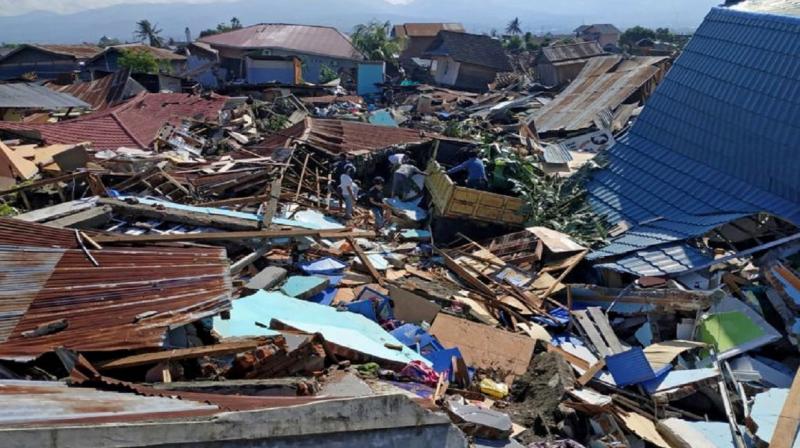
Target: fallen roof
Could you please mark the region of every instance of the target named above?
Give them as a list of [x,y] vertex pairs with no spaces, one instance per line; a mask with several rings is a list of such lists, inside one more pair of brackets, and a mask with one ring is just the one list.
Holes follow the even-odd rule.
[[146,90],[134,80],[130,78],[130,70],[120,70],[113,73],[95,80],[87,82],[82,82],[66,85],[59,85],[52,83],[48,84],[49,88],[56,91],[69,94],[90,104],[93,110],[98,110],[117,105],[126,99],[126,95],[130,93],[137,94]]
[[90,63],[100,58],[109,53],[126,51],[143,52],[150,54],[158,61],[184,61],[188,58],[185,56],[178,54],[166,49],[158,48],[139,43],[112,46],[108,47],[93,57],[88,62]]
[[42,85],[30,83],[10,83],[4,84],[0,83],[0,109],[8,108],[19,109],[60,110],[74,108],[83,108],[87,109],[92,106],[69,94],[53,91]]
[[534,118],[537,130],[541,133],[557,131],[577,131],[591,128],[598,115],[606,111],[614,112],[618,107],[630,99],[644,85],[654,80],[663,69],[659,65],[669,59],[665,57],[640,57],[624,61],[620,55],[593,58],[588,61],[576,79],[552,101],[537,111]]
[[501,42],[489,36],[450,31],[440,31],[436,39],[425,52],[425,56],[449,56],[458,62],[477,65],[491,68],[501,72],[511,71],[513,70]]
[[585,42],[570,44],[548,46],[541,49],[543,56],[552,63],[561,62],[571,60],[580,60],[603,55],[604,51],[598,42],[593,41],[591,42]]
[[[0,218],[0,344],[0,359],[26,361],[59,347],[91,352],[164,347],[168,330],[212,316],[230,307],[231,282],[225,250],[218,248],[107,248],[91,251],[91,256],[98,262],[96,267],[78,244],[75,231],[55,228],[13,219]],[[44,326],[63,320],[66,325],[63,329],[37,336],[32,334]]]
[[156,138],[157,133],[165,123],[179,124],[182,118],[198,118],[216,121],[219,113],[227,101],[227,97],[213,95],[209,98],[194,95],[167,93],[150,94],[143,93],[125,103],[108,110],[91,114],[72,120],[56,123],[36,124],[0,122],[0,130],[41,140],[48,144],[92,142],[95,149],[116,149],[120,147],[148,148]]
[[403,24],[395,25],[394,30],[394,35],[401,38],[426,37],[435,37],[438,33],[440,31],[444,30],[458,32],[465,32],[464,26],[460,23],[407,23]]
[[288,24],[259,24],[240,29],[201,38],[199,41],[216,46],[251,49],[270,48],[348,59],[364,60],[364,56],[354,47],[349,39],[334,27]]
[[700,236],[721,225],[754,213],[767,212],[800,225],[800,158],[795,156],[800,129],[796,124],[800,113],[800,80],[800,46],[796,45],[800,26],[800,18],[758,14],[715,8],[710,12],[653,96],[630,131],[608,150],[608,166],[594,175],[588,187],[590,204],[612,224],[626,223],[631,229],[589,257],[595,259],[617,255]]
[[344,153],[358,156],[399,145],[420,144],[431,141],[436,137],[417,130],[374,125],[367,123],[335,119],[328,119],[306,118],[305,120],[266,139],[258,145],[259,148],[286,147],[293,141],[298,141],[318,150],[334,155]]

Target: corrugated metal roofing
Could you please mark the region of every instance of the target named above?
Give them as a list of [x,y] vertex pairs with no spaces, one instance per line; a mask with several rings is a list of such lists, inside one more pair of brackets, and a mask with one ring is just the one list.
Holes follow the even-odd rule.
[[[78,245],[74,232],[17,220],[0,218],[0,352],[0,359],[28,360],[58,347],[65,347],[82,351],[105,351],[163,347],[168,330],[214,315],[230,307],[231,282],[225,250],[218,248],[185,248],[159,247],[137,248],[107,248],[90,252],[100,265],[95,267]],[[40,336],[25,336],[25,333],[62,319],[68,324],[63,330]],[[156,312],[145,318],[136,318],[147,312]]]
[[567,149],[560,145],[556,144],[554,145],[548,145],[544,146],[543,151],[543,156],[544,162],[554,164],[564,164],[568,163],[573,160],[573,158]]
[[260,24],[236,30],[201,38],[199,41],[215,46],[242,48],[249,49],[270,48],[293,51],[300,53],[321,55],[347,59],[363,60],[364,56],[354,47],[349,39],[334,27],[287,24]]
[[646,84],[655,81],[663,69],[659,66],[668,58],[658,57],[641,57],[624,61],[621,56],[603,56],[588,60],[578,77],[560,94],[552,101],[537,111],[535,117],[536,129],[541,133],[556,131],[575,131],[587,129],[593,126],[593,120],[601,113],[609,110],[613,112]]
[[502,72],[509,72],[513,70],[501,42],[489,36],[450,31],[440,31],[436,39],[426,51],[424,55],[431,56],[449,56],[458,62],[486,67]]
[[583,42],[572,44],[547,46],[542,48],[542,53],[545,58],[552,63],[571,60],[591,58],[605,54],[598,42],[593,41],[591,42]]
[[184,61],[188,58],[185,56],[178,54],[166,49],[158,48],[139,43],[135,43],[133,44],[125,44],[108,47],[98,54],[93,57],[89,62],[96,60],[111,52],[120,52],[128,50],[136,52],[144,52],[149,54],[159,61]]
[[107,75],[99,79],[93,81],[76,83],[62,86],[55,84],[48,84],[49,88],[56,91],[69,94],[90,104],[92,109],[97,110],[117,105],[123,101],[129,90],[134,94],[144,91],[145,89],[134,80],[130,78],[130,70],[119,70],[111,74]]
[[42,85],[29,83],[10,83],[4,84],[0,83],[0,109],[7,108],[51,110],[60,110],[74,108],[88,109],[92,107],[85,102],[69,94],[54,91]]
[[190,416],[211,415],[220,412],[219,407],[198,401],[185,400],[97,390],[88,388],[75,388],[59,382],[16,380],[0,380],[0,400],[3,404],[3,411],[0,415],[0,426],[40,424],[59,422],[87,423],[93,421],[112,418],[119,422],[142,418],[158,419],[173,416]]
[[589,185],[589,202],[613,224],[626,221],[632,228],[606,247],[590,255],[593,260],[699,236],[723,224],[757,212],[767,212],[800,225],[800,158],[796,155],[800,132],[800,50],[800,18],[748,13],[715,7],[709,14],[655,93],[630,131],[608,150],[609,162],[606,168],[595,175]]
[[91,141],[95,149],[116,149],[120,147],[148,148],[155,139],[157,132],[167,123],[179,124],[182,118],[198,118],[217,121],[219,112],[227,101],[227,97],[217,95],[207,98],[195,95],[168,93],[142,93],[129,101],[106,111],[96,112],[80,118],[57,123],[35,124],[7,122],[0,122],[0,130],[41,139],[48,144],[70,144]]
[[633,252],[622,258],[612,262],[594,265],[598,269],[607,269],[619,272],[628,273],[639,276],[661,276],[680,273],[699,265],[712,261],[713,258],[688,245],[682,244],[675,244]]

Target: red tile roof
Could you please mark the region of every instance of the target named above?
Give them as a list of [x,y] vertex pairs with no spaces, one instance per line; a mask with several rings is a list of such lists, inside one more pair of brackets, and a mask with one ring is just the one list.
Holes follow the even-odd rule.
[[72,120],[48,124],[36,124],[0,122],[0,130],[20,135],[39,139],[48,144],[70,144],[91,141],[95,149],[116,149],[122,146],[137,148],[147,148],[152,144],[159,129],[166,123],[178,124],[182,118],[196,117],[209,120],[217,120],[219,111],[224,107],[228,97],[214,95],[209,99],[194,95],[167,93],[143,93],[123,104],[107,110]]
[[285,24],[260,24],[233,31],[201,38],[199,41],[215,46],[242,48],[251,49],[270,48],[293,51],[300,53],[320,55],[339,58],[363,60],[364,56],[355,48],[346,36],[332,27]]

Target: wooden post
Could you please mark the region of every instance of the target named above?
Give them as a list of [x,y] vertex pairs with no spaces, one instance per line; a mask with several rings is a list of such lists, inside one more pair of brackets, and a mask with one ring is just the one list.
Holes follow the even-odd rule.
[[800,371],[798,371],[794,379],[780,414],[769,445],[772,448],[791,448],[794,444],[800,423]]
[[348,236],[347,240],[351,245],[356,254],[361,261],[365,266],[372,277],[377,281],[379,285],[384,286],[385,282],[380,274],[357,243],[354,238]]
[[294,200],[297,201],[299,197],[300,192],[302,188],[303,181],[305,176],[306,170],[310,155],[311,154],[307,153],[306,154],[300,175],[297,188],[295,193]]

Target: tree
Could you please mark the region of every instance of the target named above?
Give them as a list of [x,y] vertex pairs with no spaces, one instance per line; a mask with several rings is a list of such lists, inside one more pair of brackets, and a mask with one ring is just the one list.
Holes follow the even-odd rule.
[[356,26],[351,37],[352,42],[355,47],[364,54],[367,59],[383,61],[397,66],[397,57],[401,51],[402,47],[402,41],[398,39],[392,39],[389,34],[390,22],[381,23],[377,21],[373,21],[366,24],[361,24]]
[[518,17],[516,17],[507,25],[506,30],[506,34],[517,35],[522,34],[521,26],[520,21]]
[[657,40],[664,42],[674,42],[674,34],[667,28],[657,28],[655,31],[655,36]]
[[655,40],[656,38],[656,33],[651,29],[640,26],[636,26],[628,29],[620,36],[620,43],[629,47],[633,46],[642,39],[647,38]]
[[234,17],[230,20],[230,24],[219,23],[215,29],[207,29],[200,32],[200,37],[204,37],[212,35],[219,34],[235,30],[242,29],[243,26],[238,18]]
[[525,49],[525,44],[523,40],[520,36],[514,35],[504,41],[503,44],[506,49],[507,50],[512,53],[518,53]]
[[325,84],[340,78],[339,74],[333,69],[326,65],[322,65],[320,71],[319,84]]
[[160,48],[163,42],[161,37],[158,35],[163,31],[157,28],[157,25],[150,24],[149,20],[140,20],[136,25],[137,27],[133,35],[143,42],[146,40],[149,41],[149,45],[153,47]]
[[121,43],[122,42],[118,39],[114,38],[109,38],[109,37],[105,35],[100,38],[98,42],[98,46],[102,48],[107,48],[105,47],[120,45]]
[[157,73],[159,70],[159,65],[157,60],[150,52],[139,49],[124,49],[118,60],[118,64],[120,67],[129,69],[135,73]]

